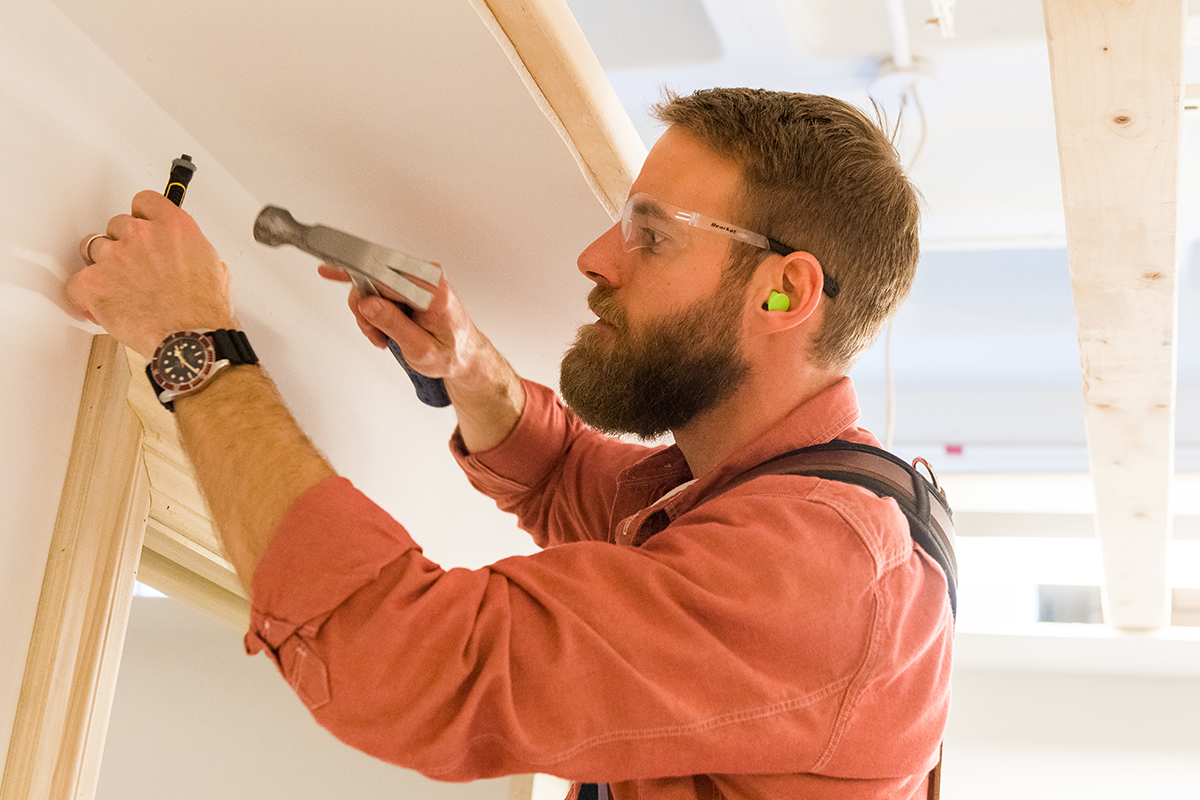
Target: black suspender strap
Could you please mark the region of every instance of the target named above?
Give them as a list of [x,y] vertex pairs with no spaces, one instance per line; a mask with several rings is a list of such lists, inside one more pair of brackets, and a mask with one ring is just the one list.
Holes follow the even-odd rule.
[[952,613],[957,614],[957,563],[954,552],[955,534],[951,510],[931,471],[932,482],[914,467],[881,448],[840,440],[788,452],[755,467],[722,486],[707,500],[763,475],[803,475],[858,485],[882,497],[891,497],[896,501],[908,521],[910,534],[917,545],[939,564],[946,578]]

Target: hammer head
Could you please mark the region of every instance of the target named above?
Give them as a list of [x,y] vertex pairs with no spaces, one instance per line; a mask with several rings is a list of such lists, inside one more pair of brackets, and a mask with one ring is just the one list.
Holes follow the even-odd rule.
[[268,205],[263,208],[256,219],[253,229],[253,235],[256,241],[273,247],[285,244],[291,244],[299,246],[303,240],[303,234],[306,227],[297,222],[291,214],[284,208]]

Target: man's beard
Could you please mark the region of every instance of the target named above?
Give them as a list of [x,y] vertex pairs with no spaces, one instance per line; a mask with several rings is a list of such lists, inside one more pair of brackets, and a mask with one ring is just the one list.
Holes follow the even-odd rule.
[[630,433],[648,441],[680,427],[729,398],[745,380],[750,368],[740,348],[742,289],[724,277],[718,289],[700,305],[643,323],[638,331],[631,331],[624,312],[609,289],[595,287],[589,295],[589,307],[614,328],[607,335],[592,325],[583,326],[561,362],[560,385],[563,398],[580,418],[594,428],[612,434]]

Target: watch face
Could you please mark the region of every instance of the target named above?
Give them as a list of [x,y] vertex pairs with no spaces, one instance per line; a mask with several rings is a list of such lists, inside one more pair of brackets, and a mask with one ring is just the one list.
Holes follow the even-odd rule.
[[185,331],[169,336],[156,351],[152,365],[155,380],[166,390],[181,392],[194,388],[199,385],[207,374],[216,357],[210,338],[197,332]]

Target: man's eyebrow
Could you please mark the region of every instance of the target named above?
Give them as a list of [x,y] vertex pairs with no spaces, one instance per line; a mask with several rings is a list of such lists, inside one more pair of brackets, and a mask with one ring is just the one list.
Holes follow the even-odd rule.
[[657,202],[648,198],[635,200],[633,209],[635,213],[666,220],[669,216],[661,207]]

